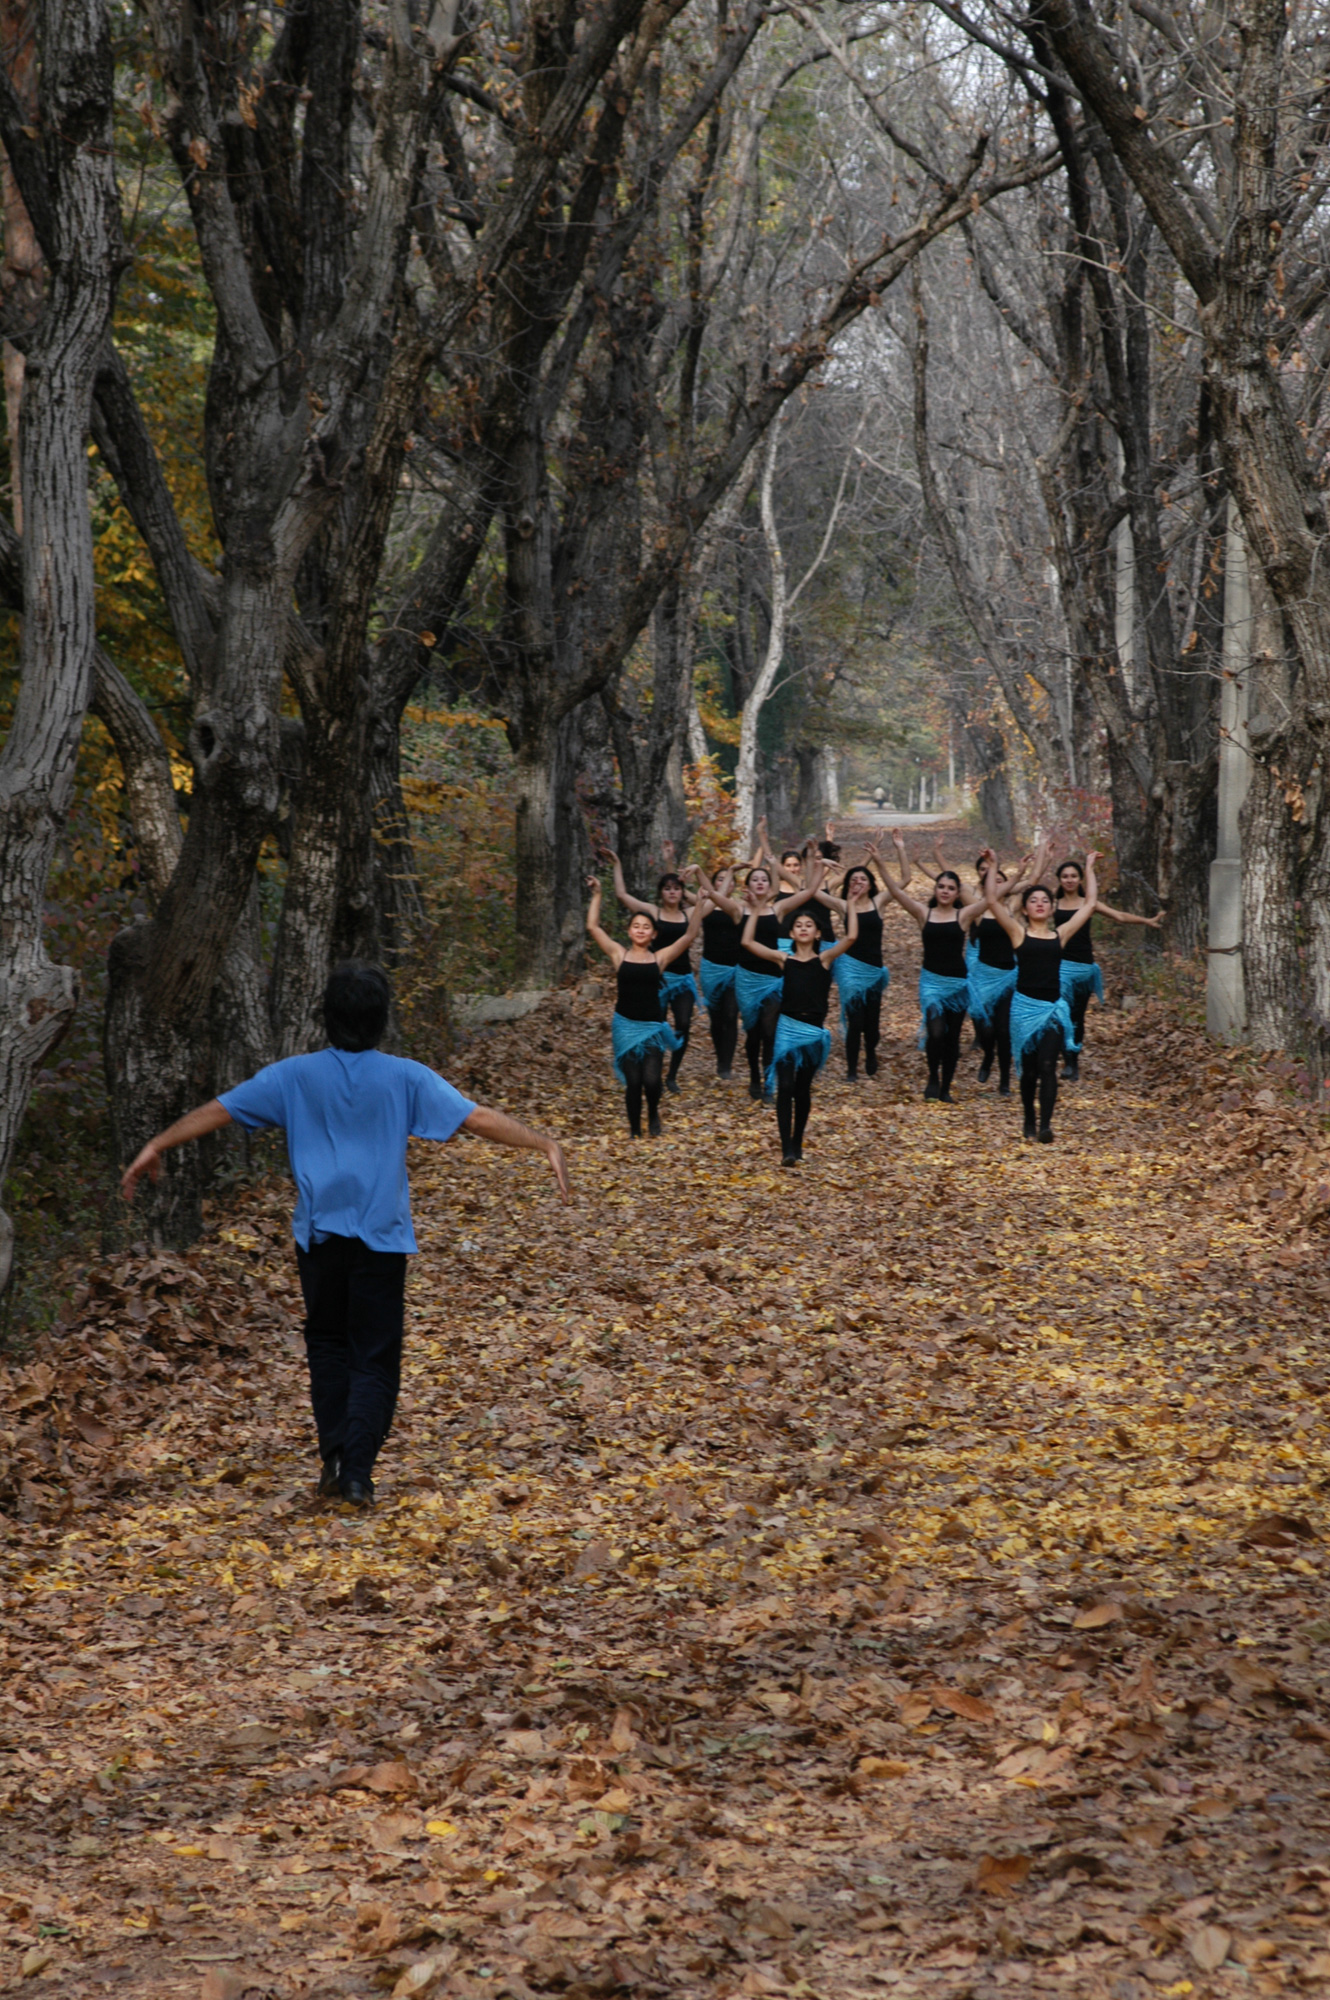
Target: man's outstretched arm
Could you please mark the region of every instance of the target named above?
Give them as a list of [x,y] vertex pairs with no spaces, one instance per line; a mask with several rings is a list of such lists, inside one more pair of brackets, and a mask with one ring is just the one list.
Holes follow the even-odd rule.
[[480,1105],[467,1116],[461,1129],[491,1142],[508,1147],[543,1151],[556,1178],[562,1199],[566,1202],[571,1199],[571,1187],[563,1151],[556,1141],[529,1128],[503,1113]]
[[125,1170],[121,1182],[121,1192],[126,1200],[132,1200],[138,1184],[144,1174],[155,1183],[159,1177],[161,1156],[165,1151],[205,1135],[231,1122],[231,1116],[219,1100],[213,1099],[183,1117],[148,1142]]

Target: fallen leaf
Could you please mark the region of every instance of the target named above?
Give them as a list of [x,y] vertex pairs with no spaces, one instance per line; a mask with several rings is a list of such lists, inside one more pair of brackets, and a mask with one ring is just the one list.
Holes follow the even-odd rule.
[[866,1755],[860,1759],[856,1768],[862,1776],[872,1779],[894,1779],[908,1775],[911,1767],[908,1763],[875,1755]]
[[1231,1940],[1230,1934],[1219,1926],[1200,1926],[1188,1935],[1185,1940],[1187,1950],[1194,1963],[1203,1971],[1209,1972],[1217,1970],[1227,1957]]
[[1076,1614],[1072,1622],[1074,1630],[1094,1630],[1102,1628],[1122,1618],[1125,1611],[1121,1603],[1115,1600],[1104,1600],[1090,1606]]
[[934,1706],[945,1709],[959,1717],[980,1724],[989,1724],[995,1721],[996,1715],[991,1705],[982,1699],[963,1692],[946,1688],[939,1688],[932,1691],[931,1698]]
[[929,1718],[932,1713],[933,1705],[931,1697],[921,1693],[913,1693],[903,1698],[899,1705],[899,1719],[906,1727],[918,1727]]
[[366,1788],[380,1794],[411,1793],[417,1789],[417,1779],[409,1764],[402,1760],[382,1762],[370,1768],[363,1781]]
[[975,1886],[982,1894],[1005,1895],[1024,1883],[1032,1868],[1032,1857],[1024,1854],[1004,1856],[985,1854],[980,1857]]
[[257,1723],[243,1725],[223,1739],[226,1748],[234,1750],[249,1750],[273,1747],[282,1741],[281,1731],[269,1725]]
[[52,1962],[55,1956],[54,1946],[42,1944],[32,1946],[25,1954],[20,1964],[20,1976],[24,1979],[34,1977],[43,1972]]
[[448,1973],[458,1957],[457,1947],[448,1946],[419,1961],[404,1972],[392,1988],[390,2000],[413,2000],[413,1996],[422,1996],[433,1992],[442,1978]]

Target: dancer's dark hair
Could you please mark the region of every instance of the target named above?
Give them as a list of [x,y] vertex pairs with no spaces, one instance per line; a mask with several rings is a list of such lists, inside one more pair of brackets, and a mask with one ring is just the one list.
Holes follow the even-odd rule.
[[879,893],[879,886],[871,868],[860,863],[848,869],[844,877],[840,891],[841,899],[848,899],[850,882],[855,875],[861,874],[866,877],[870,885],[869,892],[872,897]]
[[1070,857],[1059,863],[1055,872],[1055,877],[1060,879],[1061,874],[1065,869],[1070,868],[1075,869],[1083,891],[1085,882],[1085,872],[1082,865]]
[[[959,875],[950,869],[943,869],[935,878],[935,886],[944,880],[949,880],[955,884],[958,900],[963,891]],[[938,902],[936,894],[930,897],[928,906],[930,909],[938,907]]]
[[657,886],[657,902],[659,903],[661,893],[666,886],[676,886],[682,894],[686,893],[685,885],[681,876],[670,870],[660,877]]
[[1042,894],[1052,903],[1055,899],[1051,890],[1042,882],[1037,882],[1027,886],[1022,893],[1022,910],[1027,909],[1029,900],[1034,894]]
[[334,968],[326,983],[323,999],[324,1024],[330,1046],[345,1052],[363,1052],[377,1047],[387,1029],[391,1006],[391,990],[386,976],[379,967],[348,960]]

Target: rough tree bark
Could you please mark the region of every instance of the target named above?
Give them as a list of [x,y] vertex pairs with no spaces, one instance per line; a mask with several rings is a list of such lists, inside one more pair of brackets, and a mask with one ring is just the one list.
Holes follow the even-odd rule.
[[[97,356],[109,323],[122,256],[118,199],[111,159],[112,49],[103,0],[48,0],[41,15],[38,139],[55,202],[45,307],[26,352],[21,421],[30,445],[22,454],[22,627],[19,693],[11,726],[0,757],[0,1186],[6,1177],[35,1072],[67,1024],[77,999],[77,975],[49,960],[44,943],[44,899],[50,864],[71,797],[79,739],[92,685],[95,632],[95,592],[85,444]],[[7,1283],[12,1260],[13,1226],[0,1210],[0,1288]]]

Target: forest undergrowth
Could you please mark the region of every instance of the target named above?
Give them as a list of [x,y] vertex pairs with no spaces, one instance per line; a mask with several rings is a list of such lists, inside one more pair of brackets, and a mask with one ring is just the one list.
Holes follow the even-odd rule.
[[[100,1268],[23,1363],[0,1374],[0,1907],[5,1991],[181,1996],[592,1995],[988,1996],[1048,1991],[1087,2000],[1330,1991],[1330,1605],[1326,1601],[1329,1158],[1317,1119],[1259,1066],[1216,1050],[1168,999],[1092,1011],[1083,1082],[1064,1091],[1054,1148],[1021,1145],[1017,1109],[977,1086],[967,1052],[953,1108],[922,1102],[911,977],[896,976],[880,1075],[851,1088],[833,1063],[818,1084],[802,1172],[781,1173],[772,1114],[715,1081],[701,1023],[657,1143],[629,1141],[607,1061],[609,986],[590,978],[524,1023],[472,1038],[450,1066],[457,1083],[564,1137],[578,1198],[559,1208],[543,1165],[462,1140],[414,1159],[416,1229],[404,1400],[368,1519],[316,1507],[286,1186],[275,1180],[232,1199],[188,1255],[129,1254]],[[889,923],[889,959],[913,964],[912,928]]]

